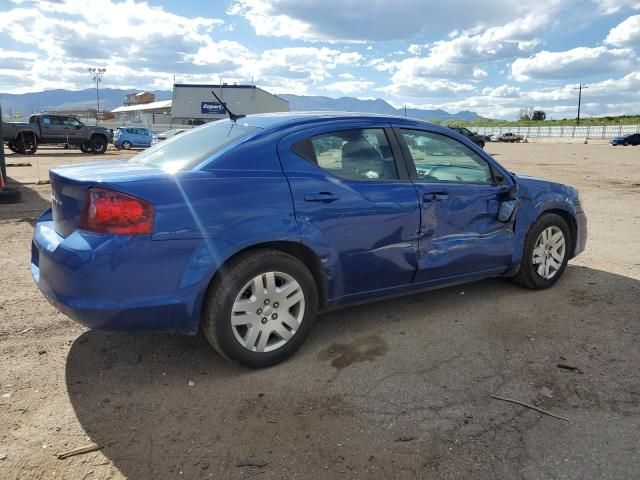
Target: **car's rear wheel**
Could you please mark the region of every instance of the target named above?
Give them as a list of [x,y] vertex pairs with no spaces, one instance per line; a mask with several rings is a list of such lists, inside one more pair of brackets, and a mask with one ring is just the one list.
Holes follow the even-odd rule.
[[36,153],[37,149],[37,141],[35,135],[29,134],[20,133],[14,145],[16,150],[14,152],[26,155],[31,155]]
[[96,137],[92,139],[90,143],[91,151],[96,154],[103,154],[107,151],[108,143],[106,139],[101,137]]
[[82,152],[85,153],[92,153],[92,150],[90,144],[86,143],[85,144],[81,144],[79,147]]
[[132,145],[131,142],[127,141],[123,141],[121,145],[122,149],[128,150],[131,149]]
[[231,261],[215,279],[208,292],[203,313],[203,331],[210,344],[224,357],[250,367],[258,368],[270,366],[280,362],[292,355],[302,344],[308,335],[315,319],[318,305],[318,294],[313,276],[302,262],[283,252],[272,250],[256,250]]
[[625,146],[629,146],[629,141],[625,140],[623,144]]
[[544,214],[532,225],[525,240],[523,256],[520,268],[513,280],[517,283],[529,289],[542,289],[549,288],[559,280],[566,268],[570,253],[571,240],[570,231],[566,221],[561,217],[555,214]]

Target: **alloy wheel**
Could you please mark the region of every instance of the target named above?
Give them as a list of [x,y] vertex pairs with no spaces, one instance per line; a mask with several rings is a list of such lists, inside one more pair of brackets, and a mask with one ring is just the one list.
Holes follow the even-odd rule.
[[532,263],[537,274],[541,277],[548,280],[554,277],[562,267],[566,252],[566,244],[564,235],[561,229],[555,226],[550,226],[541,232],[536,242],[533,252]]
[[232,308],[231,319],[233,333],[237,341],[247,350],[260,353],[274,351],[286,344],[294,336],[301,326],[305,311],[305,300],[304,293],[299,283],[290,275],[280,272],[266,272],[255,277],[244,285],[236,297]]

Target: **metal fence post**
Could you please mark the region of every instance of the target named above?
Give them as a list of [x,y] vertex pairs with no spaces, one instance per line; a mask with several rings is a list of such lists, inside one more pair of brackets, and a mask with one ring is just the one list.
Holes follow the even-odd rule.
[[6,168],[4,150],[4,141],[2,129],[2,109],[0,104],[0,170],[2,177],[6,183]]

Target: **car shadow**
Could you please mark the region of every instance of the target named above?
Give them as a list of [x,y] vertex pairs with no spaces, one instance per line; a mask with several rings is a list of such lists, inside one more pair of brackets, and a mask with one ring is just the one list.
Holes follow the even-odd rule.
[[34,226],[39,215],[51,205],[49,201],[43,195],[50,196],[50,187],[46,186],[28,185],[18,183],[9,176],[7,179],[7,186],[13,188],[19,189],[22,194],[21,201],[14,203],[0,205],[0,221],[4,220],[23,221],[29,223]]
[[[467,328],[489,329],[478,322],[477,317],[499,318],[494,305],[508,303],[521,314],[520,322],[532,316],[531,309],[541,300],[567,302],[576,313],[575,320],[562,318],[563,328],[579,331],[584,321],[600,322],[601,313],[592,308],[589,286],[612,299],[635,298],[640,291],[640,280],[584,267],[570,266],[562,280],[552,289],[542,292],[531,292],[499,278],[348,308],[320,316],[308,341],[293,358],[281,365],[264,370],[251,370],[228,362],[215,354],[202,337],[86,331],[72,343],[67,359],[66,370],[67,392],[78,420],[90,439],[106,445],[101,451],[126,478],[146,479],[169,478],[241,478],[249,471],[257,475],[271,461],[269,478],[287,478],[287,464],[294,462],[295,448],[312,436],[324,438],[328,443],[317,448],[333,448],[331,428],[335,412],[347,409],[342,402],[327,396],[327,382],[335,381],[336,369],[330,363],[319,361],[326,352],[345,332],[367,338],[389,330],[389,326],[410,332],[413,322],[432,322],[438,330],[449,328],[450,312],[456,305],[470,311]],[[379,418],[357,410],[344,414],[344,423],[359,416],[370,434]],[[473,376],[464,381],[469,395],[486,398],[487,393]],[[376,370],[381,376],[396,367],[383,356]],[[453,351],[467,349],[469,345],[457,345],[454,341],[445,348]],[[401,338],[395,348],[404,348]],[[308,418],[318,415],[315,423]],[[465,375],[458,370],[451,375]],[[409,351],[403,358],[412,359]]]

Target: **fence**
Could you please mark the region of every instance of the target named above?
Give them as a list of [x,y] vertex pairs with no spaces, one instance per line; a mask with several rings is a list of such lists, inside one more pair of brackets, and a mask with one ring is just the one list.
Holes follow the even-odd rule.
[[531,125],[533,126],[499,127],[477,127],[478,134],[487,135],[500,134],[508,132],[527,137],[557,137],[580,138],[608,139],[613,137],[636,133],[640,133],[640,125],[594,125],[572,126],[559,126]]

